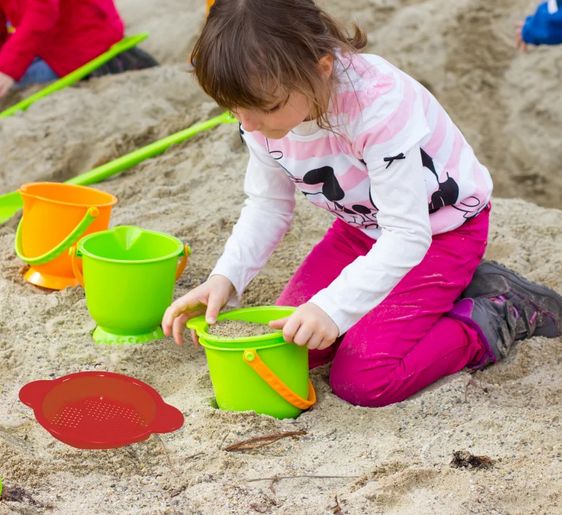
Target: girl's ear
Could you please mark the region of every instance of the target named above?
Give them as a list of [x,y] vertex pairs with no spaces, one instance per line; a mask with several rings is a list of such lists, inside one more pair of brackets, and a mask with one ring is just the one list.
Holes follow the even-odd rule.
[[321,57],[318,61],[318,68],[323,78],[327,79],[331,76],[333,68],[333,63],[334,59],[332,55],[328,54]]

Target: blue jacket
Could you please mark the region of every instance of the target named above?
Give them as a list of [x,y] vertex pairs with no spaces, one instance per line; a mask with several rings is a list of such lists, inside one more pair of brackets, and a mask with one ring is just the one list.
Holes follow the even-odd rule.
[[550,0],[550,2],[546,1],[539,5],[534,15],[527,17],[522,29],[522,38],[524,42],[535,45],[546,44],[552,45],[562,43],[562,0]]

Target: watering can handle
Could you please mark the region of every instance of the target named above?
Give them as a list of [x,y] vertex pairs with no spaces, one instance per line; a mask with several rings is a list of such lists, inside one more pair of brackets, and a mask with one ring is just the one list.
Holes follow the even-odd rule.
[[176,272],[176,280],[180,277],[184,270],[187,264],[188,258],[191,253],[191,249],[188,244],[184,244],[184,247],[182,251],[182,258],[180,262],[178,264]]
[[77,262],[78,257],[78,251],[76,245],[70,246],[69,252],[73,274],[76,279],[81,286],[84,287],[84,283],[83,276],[82,272],[81,272]]
[[261,359],[255,349],[245,349],[243,355],[243,359],[266,383],[290,404],[300,409],[305,410],[311,407],[316,401],[316,394],[312,383],[309,379],[308,386],[308,399],[304,399],[293,391],[284,383],[275,374]]
[[44,264],[56,258],[72,245],[78,241],[78,240],[97,217],[99,215],[99,211],[97,207],[90,207],[82,219],[66,238],[53,248],[40,256],[30,257],[24,255],[22,247],[22,227],[24,218],[21,219],[17,229],[16,235],[15,250],[18,257],[30,265],[34,266]]

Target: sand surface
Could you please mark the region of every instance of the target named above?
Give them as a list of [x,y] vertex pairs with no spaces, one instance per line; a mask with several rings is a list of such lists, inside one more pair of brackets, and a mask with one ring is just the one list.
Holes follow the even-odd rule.
[[[506,361],[472,375],[465,371],[447,378],[404,402],[378,410],[349,406],[330,392],[326,366],[311,373],[319,398],[317,406],[294,421],[216,410],[203,352],[189,345],[179,348],[168,338],[145,345],[99,346],[91,341],[93,327],[81,287],[48,293],[23,282],[19,271],[23,264],[13,253],[17,217],[0,227],[0,476],[12,500],[0,500],[0,513],[355,513],[487,513],[560,513],[562,509],[562,339],[533,338],[522,343]],[[514,24],[533,6],[530,1],[439,0],[335,0],[321,2],[342,20],[358,20],[369,33],[371,50],[380,53],[425,83],[445,105],[493,175],[496,187],[488,257],[502,261],[524,275],[562,291],[562,214],[560,165],[562,158],[559,48],[542,48],[518,55],[512,45]],[[202,1],[186,0],[145,1],[119,0],[130,33],[148,30],[152,37],[143,45],[164,63],[160,68],[94,80],[52,95],[20,115],[0,121],[0,193],[14,190],[23,182],[66,179],[220,112],[188,76],[185,56],[205,15]],[[133,224],[175,235],[193,246],[193,255],[176,288],[176,297],[205,280],[221,250],[243,202],[242,181],[247,155],[234,126],[225,124],[97,186],[119,197],[111,224]],[[32,411],[18,401],[18,390],[29,381],[58,377],[82,370],[105,370],[128,374],[148,383],[186,416],[181,430],[116,450],[81,451],[54,440],[35,420]],[[294,228],[243,297],[246,306],[273,302],[292,272],[332,220],[300,199]],[[260,448],[234,452],[225,448],[246,439],[286,431],[306,432]],[[489,469],[455,468],[450,464],[457,450],[492,459]]]

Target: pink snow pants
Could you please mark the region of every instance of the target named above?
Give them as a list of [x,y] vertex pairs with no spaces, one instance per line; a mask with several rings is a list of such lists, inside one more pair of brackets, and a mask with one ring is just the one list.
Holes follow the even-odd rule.
[[[443,377],[456,372],[467,366],[480,367],[489,361],[487,347],[474,328],[447,315],[463,290],[468,286],[486,248],[489,223],[489,208],[453,231],[434,236],[430,247],[422,262],[410,271],[378,306],[364,316],[328,349],[309,351],[310,368],[332,361],[330,383],[334,393],[344,400],[357,405],[378,407],[401,401]],[[329,230],[302,263],[277,300],[278,305],[297,306],[308,301],[313,295],[330,284],[348,264],[369,251],[376,242],[357,229],[337,219]]]

